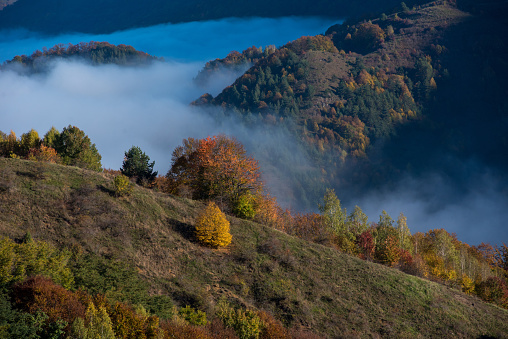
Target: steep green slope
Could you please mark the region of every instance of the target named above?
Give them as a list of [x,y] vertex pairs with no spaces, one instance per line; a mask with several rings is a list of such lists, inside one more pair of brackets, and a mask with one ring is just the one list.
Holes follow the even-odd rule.
[[[262,225],[230,217],[233,242],[226,250],[213,250],[199,246],[193,239],[192,232],[196,216],[203,207],[202,203],[174,197],[136,186],[131,196],[119,198],[112,194],[112,179],[106,175],[75,168],[13,159],[1,158],[0,163],[0,235],[19,239],[28,231],[37,239],[45,240],[56,245],[72,247],[74,252],[92,253],[108,261],[120,261],[124,267],[133,267],[149,284],[150,294],[168,296],[179,306],[191,305],[205,311],[212,317],[216,303],[223,297],[240,306],[267,310],[288,326],[307,328],[323,337],[381,336],[386,337],[474,337],[485,336],[502,337],[508,332],[508,312],[452,289],[381,266],[342,254],[332,249],[298,239]],[[75,287],[86,286],[96,277],[89,276],[82,273]],[[109,293],[123,294],[122,289]]]

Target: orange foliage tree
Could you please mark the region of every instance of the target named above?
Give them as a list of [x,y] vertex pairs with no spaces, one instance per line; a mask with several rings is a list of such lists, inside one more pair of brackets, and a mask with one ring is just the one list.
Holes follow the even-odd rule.
[[190,190],[194,199],[212,199],[232,207],[243,194],[261,192],[262,186],[258,162],[253,158],[248,156],[242,144],[235,139],[224,135],[220,135],[199,140],[191,138],[183,140],[183,145],[176,148],[173,152],[172,165],[167,177],[171,182],[171,192],[178,193],[187,186]]
[[38,148],[32,148],[29,150],[27,158],[30,160],[43,162],[54,163],[58,163],[60,162],[60,158],[55,149],[44,145],[42,145]]

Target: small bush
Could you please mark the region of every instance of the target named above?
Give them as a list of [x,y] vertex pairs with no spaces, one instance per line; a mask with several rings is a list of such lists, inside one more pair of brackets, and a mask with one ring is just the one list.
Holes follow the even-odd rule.
[[228,246],[231,243],[232,237],[229,230],[230,224],[225,215],[214,202],[210,202],[202,213],[198,217],[196,224],[195,233],[196,238],[201,244],[215,248]]
[[255,216],[256,212],[255,205],[254,206],[255,200],[255,198],[250,194],[245,194],[241,196],[240,196],[233,209],[233,213],[238,217],[244,219],[251,219]]
[[219,304],[218,308],[217,316],[221,319],[225,326],[234,330],[240,339],[246,339],[259,338],[260,335],[263,328],[263,323],[258,315],[252,311],[248,310],[235,309],[229,305],[226,301],[222,300]]
[[197,326],[203,325],[203,326],[207,324],[207,317],[205,312],[198,310],[196,310],[188,305],[185,307],[180,308],[179,312],[179,316],[188,322],[193,325],[199,325]]
[[128,177],[124,175],[119,175],[115,176],[113,184],[114,184],[114,191],[116,196],[126,196],[130,195],[133,189],[133,186]]

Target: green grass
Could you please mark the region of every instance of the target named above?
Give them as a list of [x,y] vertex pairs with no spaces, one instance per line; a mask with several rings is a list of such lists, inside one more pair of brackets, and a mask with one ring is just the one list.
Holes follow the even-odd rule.
[[[70,167],[48,165],[41,176],[38,163],[12,159],[0,159],[0,189],[0,205],[0,234],[19,239],[28,231],[37,239],[41,239],[62,247],[69,246],[75,251],[89,254],[80,271],[78,283],[93,292],[106,292],[115,298],[143,304],[158,314],[171,315],[173,305],[180,306],[190,305],[213,316],[214,306],[223,296],[235,305],[267,310],[288,326],[304,326],[324,337],[450,337],[477,337],[483,334],[502,338],[508,331],[508,312],[444,286],[414,277],[386,267],[342,254],[332,249],[296,238],[262,225],[230,217],[233,242],[227,249],[215,250],[201,247],[193,240],[192,233],[195,218],[204,205],[200,202],[177,198],[136,186],[131,196],[119,198],[111,194],[112,180],[101,174]],[[122,288],[108,290],[116,279]],[[9,178],[9,184],[1,180]]]

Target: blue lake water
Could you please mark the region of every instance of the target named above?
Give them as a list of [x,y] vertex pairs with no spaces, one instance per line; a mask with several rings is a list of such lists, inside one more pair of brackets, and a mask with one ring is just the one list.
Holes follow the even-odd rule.
[[14,31],[0,31],[0,62],[11,59],[17,55],[29,55],[36,50],[40,50],[44,47],[50,48],[55,45],[61,43],[65,44],[94,41],[105,41],[115,44],[124,44],[131,45],[135,48],[155,56],[184,61],[199,61],[203,62],[213,59],[223,57],[233,50],[241,51],[251,46],[263,47],[269,45],[280,46],[301,36],[323,34],[328,27],[340,21],[313,17],[286,17],[284,18],[252,18],[244,19],[232,18],[213,21],[195,22],[176,24],[164,24],[148,27],[97,35],[75,33],[55,36],[45,36],[32,32],[18,30]]

